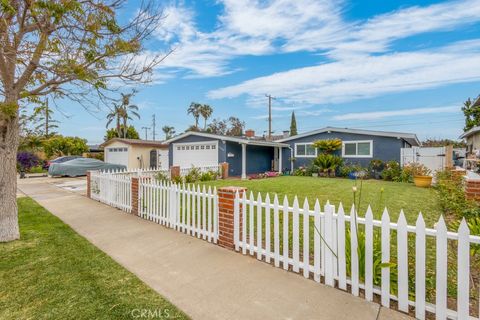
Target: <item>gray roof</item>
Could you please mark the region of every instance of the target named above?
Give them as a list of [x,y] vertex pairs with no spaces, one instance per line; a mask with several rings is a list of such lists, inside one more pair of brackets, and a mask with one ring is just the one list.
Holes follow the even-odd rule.
[[280,147],[289,147],[289,144],[281,143],[277,141],[264,141],[252,139],[249,139],[245,137],[237,137],[221,135],[193,131],[189,131],[168,140],[164,141],[165,144],[169,144],[173,142],[192,135],[208,138],[217,139],[227,141],[236,142],[240,144],[253,145],[263,146]]
[[468,137],[480,131],[480,126],[477,126],[473,127],[467,131],[462,134],[459,138],[459,139],[463,139]]
[[323,128],[307,132],[293,136],[283,139],[278,140],[278,142],[285,142],[296,139],[326,132],[337,132],[357,134],[379,136],[400,138],[403,139],[413,146],[419,146],[420,142],[417,137],[416,134],[395,132],[379,131],[359,129],[346,128],[330,127],[325,127]]
[[161,148],[168,148],[168,146],[164,141],[148,140],[137,139],[117,138],[113,138],[101,144],[100,147],[104,147],[108,145],[113,142],[120,142],[131,145],[136,145],[152,147]]

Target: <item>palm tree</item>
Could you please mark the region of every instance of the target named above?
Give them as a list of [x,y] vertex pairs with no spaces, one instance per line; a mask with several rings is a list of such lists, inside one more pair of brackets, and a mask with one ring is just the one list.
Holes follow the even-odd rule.
[[199,110],[200,115],[204,118],[204,129],[205,131],[207,127],[207,123],[208,117],[209,119],[213,112],[213,111],[212,107],[206,104],[202,104]]
[[187,110],[187,114],[192,114],[195,120],[195,127],[198,128],[198,124],[200,115],[200,110],[202,106],[201,104],[194,102],[192,102]]
[[[129,115],[132,115],[140,119],[140,116],[138,112],[139,109],[138,106],[130,104],[130,98],[133,96],[134,92],[131,93],[127,94],[125,94],[121,93],[122,97],[122,102],[120,107],[121,111],[121,112],[120,116],[123,121],[123,128],[128,128],[127,123],[128,120],[133,120],[131,116]],[[124,130],[123,135],[124,138],[126,138],[127,130]]]
[[116,122],[116,126],[117,136],[120,137],[121,135],[121,129],[120,120],[123,113],[123,111],[119,105],[115,104],[114,103],[114,108],[111,112],[107,114],[107,122],[106,127],[108,128],[112,121],[115,120]]
[[165,125],[167,126],[162,127],[162,130],[165,134],[165,139],[167,140],[171,138],[175,133],[175,131],[174,127],[169,126]]

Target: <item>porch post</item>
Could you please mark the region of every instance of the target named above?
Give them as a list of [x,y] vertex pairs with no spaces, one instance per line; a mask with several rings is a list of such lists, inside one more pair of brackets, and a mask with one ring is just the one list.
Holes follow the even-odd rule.
[[242,170],[241,179],[247,179],[246,170],[246,144],[242,144]]
[[277,152],[279,152],[278,167],[278,172],[282,173],[283,172],[282,167],[282,147],[278,147],[279,151]]

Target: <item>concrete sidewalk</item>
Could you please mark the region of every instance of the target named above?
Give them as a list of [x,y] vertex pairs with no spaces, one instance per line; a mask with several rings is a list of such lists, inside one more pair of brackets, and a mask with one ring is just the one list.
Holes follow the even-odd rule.
[[322,285],[298,275],[267,264],[156,224],[125,213],[89,199],[82,195],[57,187],[49,179],[19,181],[19,190],[34,199],[127,269],[135,274],[147,284],[194,319],[410,319],[407,316],[355,297],[345,292]]

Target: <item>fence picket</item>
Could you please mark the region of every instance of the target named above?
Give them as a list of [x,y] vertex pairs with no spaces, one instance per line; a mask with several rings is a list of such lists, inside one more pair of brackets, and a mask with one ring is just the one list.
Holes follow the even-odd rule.
[[398,270],[398,306],[399,310],[404,312],[408,312],[408,244],[407,225],[405,217],[403,211],[401,211],[397,224],[397,248]]
[[[390,218],[387,209],[385,208],[382,215],[381,222],[381,246],[382,256],[381,260],[383,264],[390,264]],[[383,307],[389,308],[390,304],[390,267],[383,267],[381,271],[381,303]]]
[[308,200],[306,197],[304,201],[303,212],[303,274],[305,278],[309,278],[309,268],[310,264],[309,260],[310,254],[310,247],[309,224],[309,218],[310,220],[309,211],[309,205]]
[[279,231],[280,233],[279,226],[279,203],[277,195],[275,193],[274,200],[274,251],[274,265],[279,268],[280,262],[280,255],[279,236]]
[[284,270],[288,270],[289,268],[289,218],[289,205],[287,196],[284,196],[283,207],[283,266]]
[[332,252],[333,244],[333,222],[334,206],[330,205],[331,204],[326,204],[324,208],[325,214],[323,240],[325,243],[325,249],[324,253],[325,259],[325,267],[324,271],[325,277],[325,284],[332,287],[334,286],[334,266],[333,268],[334,260],[334,252]]
[[426,258],[425,251],[425,223],[422,214],[420,213],[416,221],[416,239],[415,248],[416,252],[415,259],[415,317],[421,320],[425,319],[425,262]]
[[469,295],[470,283],[469,285],[470,271],[470,250],[469,237],[470,233],[466,222],[463,217],[458,231],[459,238],[458,241],[458,253],[457,276],[457,305],[458,319],[469,319],[469,308],[470,306]]
[[343,206],[341,202],[339,205],[337,217],[337,226],[338,248],[338,285],[340,289],[345,290],[347,289],[347,285],[346,281],[347,277],[346,272],[346,267],[345,244],[345,216]]
[[257,242],[256,240],[257,246],[257,259],[261,260],[262,258],[262,223],[263,225],[262,216],[262,198],[260,193],[258,193],[257,200],[257,223],[256,227],[257,235]]
[[436,306],[436,319],[447,319],[447,268],[447,229],[442,215],[436,225],[437,234],[436,237]]
[[247,244],[246,245],[247,233],[247,207],[246,192],[244,192],[242,198],[242,252],[245,256],[246,252]]
[[206,234],[207,226],[207,203],[206,190],[205,185],[203,185],[202,192],[201,200],[202,202],[202,225],[201,230],[203,230],[203,237],[202,235],[203,240],[206,240],[207,238],[207,232]]
[[249,204],[249,254],[253,256],[254,252],[254,199],[253,192],[250,193]]
[[270,259],[271,247],[270,240],[271,236],[270,231],[270,220],[271,208],[270,197],[268,193],[267,194],[265,200],[266,207],[265,210],[265,259],[267,263],[270,263]]
[[[213,223],[212,219],[213,215],[213,210],[212,206],[213,198],[211,187],[209,185],[208,191],[208,195],[207,199],[208,203],[208,219],[207,223],[208,227],[207,226],[208,236],[208,242],[212,242],[212,227]],[[237,222],[238,224],[238,219]],[[237,241],[238,243],[238,238]]]
[[357,226],[357,217],[356,210],[354,205],[352,205],[351,214],[350,229],[351,257],[351,291],[354,296],[359,296],[359,272],[358,257]]
[[293,204],[292,222],[293,234],[293,246],[292,250],[293,266],[293,271],[298,273],[299,271],[299,238],[300,240],[299,233],[299,206],[297,197],[295,196]]
[[365,296],[367,301],[373,301],[373,214],[370,206],[368,206],[367,212],[365,218]]
[[318,200],[319,199],[317,199],[314,206],[314,230],[315,228],[314,237],[314,280],[318,282],[320,282],[321,271],[320,268],[320,261],[321,259],[320,254],[321,240],[319,232],[320,232],[320,204]]

